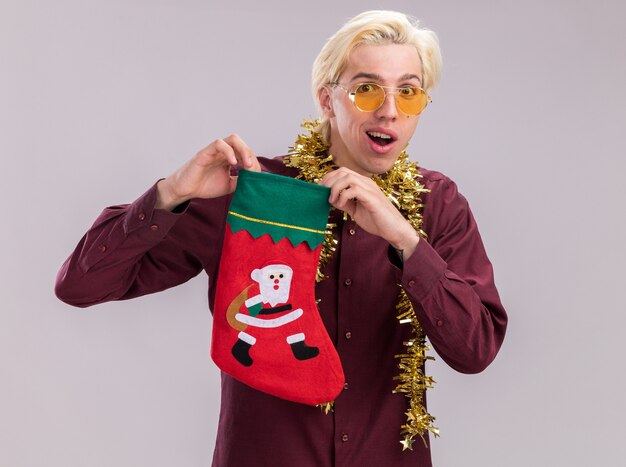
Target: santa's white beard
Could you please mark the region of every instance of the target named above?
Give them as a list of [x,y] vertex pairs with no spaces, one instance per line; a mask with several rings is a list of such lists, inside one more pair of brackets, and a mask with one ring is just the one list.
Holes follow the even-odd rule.
[[259,285],[260,292],[263,298],[263,303],[269,303],[273,307],[280,303],[287,303],[289,296],[289,281],[281,281],[280,287],[278,290],[274,290],[274,284]]

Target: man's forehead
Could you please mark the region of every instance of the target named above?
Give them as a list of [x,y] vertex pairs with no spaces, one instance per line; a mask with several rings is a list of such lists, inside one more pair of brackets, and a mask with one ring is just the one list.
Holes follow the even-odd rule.
[[[351,81],[354,81],[362,79],[366,79],[375,82],[384,82],[388,79],[377,73],[366,72],[364,71],[359,71],[354,74],[350,77],[347,78]],[[413,79],[421,82],[420,76],[414,73],[404,73],[396,79],[399,81],[409,81]]]
[[414,80],[421,82],[422,69],[421,60],[416,48],[412,45],[408,44],[359,44],[350,51],[342,74],[344,78],[353,82],[357,80],[367,80],[383,84]]

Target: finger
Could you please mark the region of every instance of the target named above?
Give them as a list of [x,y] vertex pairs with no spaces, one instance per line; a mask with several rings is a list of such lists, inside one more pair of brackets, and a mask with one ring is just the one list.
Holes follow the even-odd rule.
[[335,171],[330,172],[323,177],[320,181],[320,185],[325,186],[331,189],[329,199],[329,201],[331,204],[335,202],[338,196],[342,191],[351,186],[351,182],[352,178],[347,174],[340,169]]
[[234,149],[235,155],[237,159],[244,168],[249,169],[253,169],[258,162],[254,153],[250,147],[236,134],[232,134],[223,140],[230,145]]
[[353,185],[357,184],[361,185],[365,185],[369,183],[373,183],[370,179],[351,170],[343,167],[336,170],[329,172],[320,180],[320,184],[327,186],[334,185],[339,180],[347,180],[349,184]]
[[350,174],[358,176],[362,176],[353,170],[346,167],[337,167],[337,168],[327,173],[326,175],[334,175],[341,174],[345,175]]
[[357,205],[358,201],[355,199],[338,199],[335,203],[331,204],[334,208],[343,212],[349,214],[354,221],[357,209]]
[[332,204],[337,208],[345,211],[349,211],[354,210],[355,201],[359,199],[359,194],[361,191],[356,187],[349,186],[338,193],[336,198]]
[[213,142],[207,149],[212,147],[212,151],[218,160],[224,159],[232,166],[236,166],[238,162],[235,152],[233,148],[229,143],[222,139],[218,139]]
[[326,186],[330,187],[338,180],[346,177],[352,175],[357,175],[349,169],[341,167],[341,168],[331,171],[324,175],[320,181],[320,185]]
[[341,195],[343,194],[352,187],[348,180],[342,178],[335,181],[329,186],[331,190],[329,198],[329,203],[333,204],[339,200]]
[[[349,200],[350,199],[356,196],[357,190],[360,192],[367,192],[367,187],[363,185],[361,180],[346,174],[345,176],[338,176],[331,180],[328,181],[331,189],[331,197],[330,202],[335,202],[339,196],[343,196],[345,198],[346,195],[350,194]],[[356,193],[353,196],[352,193]]]

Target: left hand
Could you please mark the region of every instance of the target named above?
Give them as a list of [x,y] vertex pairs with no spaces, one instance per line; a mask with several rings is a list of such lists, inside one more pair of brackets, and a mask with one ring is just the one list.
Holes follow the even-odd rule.
[[331,191],[329,202],[332,206],[349,214],[356,223],[367,232],[385,239],[394,249],[403,250],[403,258],[408,258],[414,251],[419,241],[419,236],[410,224],[392,204],[374,181],[349,169],[342,167],[327,174],[320,180],[320,185],[329,187]]

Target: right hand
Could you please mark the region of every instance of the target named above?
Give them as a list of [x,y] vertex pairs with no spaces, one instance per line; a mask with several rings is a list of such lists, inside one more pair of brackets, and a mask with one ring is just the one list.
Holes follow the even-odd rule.
[[248,170],[260,171],[260,165],[254,153],[238,135],[233,134],[223,139],[216,140],[200,151],[175,172],[168,177],[158,182],[156,208],[170,210],[182,203],[193,198],[213,198],[223,196],[234,192],[238,178],[230,175],[230,168],[238,166]]

